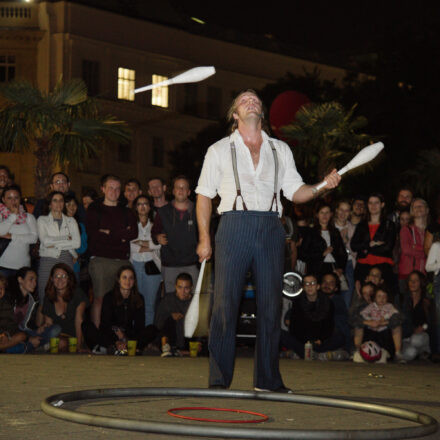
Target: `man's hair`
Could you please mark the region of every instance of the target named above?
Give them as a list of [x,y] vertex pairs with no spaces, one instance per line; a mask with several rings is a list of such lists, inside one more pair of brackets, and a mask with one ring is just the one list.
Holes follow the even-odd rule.
[[322,275],[319,281],[319,283],[321,286],[325,276],[331,276],[334,278],[335,282],[335,292],[338,293],[340,292],[341,285],[340,280],[336,273],[332,272],[327,272],[323,274]]
[[303,276],[303,285],[304,283],[306,278],[309,277],[313,277],[318,284],[319,280],[318,276],[314,273],[308,273]]
[[176,277],[176,285],[178,280],[187,281],[189,281],[192,287],[193,284],[193,280],[192,277],[189,273],[183,272]]
[[134,178],[132,178],[128,179],[125,183],[124,188],[124,190],[126,186],[133,183],[137,185],[139,189],[141,189],[141,185],[138,179]]
[[67,174],[61,171],[60,171],[53,173],[50,178],[50,183],[53,184],[53,179],[54,179],[56,175],[61,175],[65,177],[68,184],[69,182],[70,184],[70,180]]
[[165,185],[164,179],[163,178],[158,176],[153,176],[155,177],[152,177],[148,179],[147,180],[147,186],[148,186],[150,182],[154,180],[159,180],[163,186],[164,185]]
[[106,174],[102,176],[100,182],[102,188],[108,181],[112,180],[121,183],[121,179],[117,176],[114,174]]
[[363,196],[365,195],[358,194],[354,196],[351,201],[351,206],[355,201],[359,200],[364,201],[362,202],[366,203],[367,197]]
[[401,191],[407,191],[411,193],[413,197],[414,195],[414,191],[411,187],[407,186],[403,186],[399,188],[397,192],[397,196],[399,195]]
[[181,180],[185,180],[188,184],[189,187],[191,187],[191,183],[188,177],[182,174],[173,178],[172,183],[172,187],[173,189],[176,182],[176,181]]
[[96,190],[90,187],[84,187],[82,191],[82,197],[89,197],[93,200],[99,199],[98,198],[98,194]]
[[245,89],[238,93],[236,97],[233,100],[227,112],[227,120],[230,124],[230,133],[234,132],[238,125],[238,121],[233,117],[234,113],[236,113],[238,98],[245,93],[251,93],[255,95],[260,101],[262,106],[262,111],[261,120],[262,128],[267,132],[269,128],[264,116],[266,113],[266,109],[261,99],[258,95],[255,90],[251,89]]

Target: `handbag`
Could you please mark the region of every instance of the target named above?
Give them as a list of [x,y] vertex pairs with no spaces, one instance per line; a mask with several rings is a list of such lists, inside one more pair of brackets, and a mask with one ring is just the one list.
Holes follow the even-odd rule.
[[11,239],[5,238],[0,238],[0,257],[1,257],[10,243],[11,241]]
[[161,273],[155,262],[153,260],[149,260],[151,261],[146,262],[144,267],[145,269],[145,273],[148,275],[158,275]]

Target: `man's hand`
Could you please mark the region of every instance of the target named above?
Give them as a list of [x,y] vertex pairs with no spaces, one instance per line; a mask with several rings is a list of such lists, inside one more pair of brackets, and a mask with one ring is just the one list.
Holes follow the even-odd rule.
[[184,318],[184,315],[180,313],[174,312],[176,313],[171,313],[172,318],[176,321],[180,320]]
[[325,189],[331,189],[336,188],[339,184],[341,180],[341,176],[338,174],[336,169],[333,169],[330,174],[327,175],[324,179],[327,183],[324,188]]
[[163,234],[158,234],[156,238],[157,238],[158,243],[162,245],[167,245],[168,242],[166,234],[162,233]]
[[9,239],[13,238],[12,237],[10,233],[8,233],[2,236],[0,236],[0,238]]
[[104,233],[107,235],[111,234],[110,233],[110,230],[108,229],[99,229],[99,232]]
[[323,253],[323,255],[324,257],[329,254],[333,252],[333,248],[334,247],[330,246],[328,247],[327,247]]
[[212,253],[212,249],[211,244],[209,239],[206,239],[199,241],[196,251],[196,252],[199,257],[199,262],[201,262],[206,259],[208,261],[211,257]]

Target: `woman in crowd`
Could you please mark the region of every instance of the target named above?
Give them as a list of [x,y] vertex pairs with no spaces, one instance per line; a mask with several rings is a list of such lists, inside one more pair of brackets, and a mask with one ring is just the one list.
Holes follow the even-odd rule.
[[2,201],[0,204],[0,242],[3,252],[0,257],[0,273],[7,277],[14,275],[16,271],[21,267],[30,265],[30,255],[29,250],[30,244],[36,243],[38,238],[37,231],[37,225],[34,216],[26,212],[20,203],[21,199],[21,191],[18,186],[14,185],[5,188],[3,192]]
[[350,222],[349,218],[351,210],[351,206],[349,202],[345,200],[340,200],[336,206],[334,221],[334,226],[339,230],[348,256],[346,265],[344,271],[348,286],[347,290],[341,290],[341,294],[345,302],[348,310],[351,304],[354,287],[354,270],[356,262],[356,253],[351,250],[350,242],[355,230],[355,226]]
[[81,268],[80,261],[82,255],[86,252],[87,248],[87,236],[86,229],[84,223],[79,220],[78,213],[78,202],[73,194],[65,196],[65,214],[69,217],[74,218],[78,225],[80,230],[80,234],[81,246],[75,250],[78,256],[76,259],[74,257],[74,267],[73,267],[78,283],[79,281],[79,276]]
[[144,299],[145,311],[145,325],[151,325],[154,321],[154,316],[157,293],[162,280],[160,273],[160,259],[157,253],[161,245],[155,245],[151,238],[151,229],[153,221],[153,211],[148,197],[144,195],[140,195],[133,201],[133,205],[138,221],[138,228],[139,234],[137,238],[131,242],[130,251],[130,259],[135,271],[138,289]]
[[111,353],[120,354],[127,349],[127,340],[136,340],[140,351],[156,338],[157,330],[151,325],[145,328],[145,314],[143,297],[139,293],[136,284],[136,277],[132,266],[127,265],[121,267],[118,271],[116,281],[113,290],[109,292],[104,296],[101,314],[100,328],[98,330],[92,322],[88,321],[84,323],[83,327],[86,341],[89,347],[97,354]]
[[43,326],[48,327],[55,325],[59,326],[61,331],[60,335],[59,348],[60,351],[66,351],[68,346],[68,337],[77,337],[77,351],[83,351],[83,342],[82,325],[85,310],[88,304],[88,300],[84,293],[76,284],[76,279],[73,271],[71,267],[64,263],[57,263],[52,267],[45,291],[45,296],[42,310],[43,318]]
[[401,228],[400,233],[400,244],[399,279],[400,288],[401,294],[406,286],[405,280],[412,271],[416,270],[425,273],[426,257],[424,251],[424,238],[428,220],[429,209],[425,200],[417,198],[412,201],[410,209],[411,220],[409,224]]
[[40,300],[40,304],[43,304],[46,285],[51,271],[54,265],[61,262],[73,269],[74,261],[77,257],[76,249],[81,246],[80,234],[76,220],[63,214],[64,206],[64,195],[60,192],[54,191],[48,195],[49,209],[50,211],[48,215],[39,217],[37,222],[40,245],[39,253],[38,288]]
[[340,278],[344,272],[347,260],[347,253],[340,234],[338,230],[330,223],[332,216],[331,206],[325,203],[320,203],[315,211],[316,219],[314,227],[304,237],[300,249],[300,258],[306,262],[307,268],[307,272],[317,274],[319,278],[324,274],[330,272],[336,272]]
[[402,309],[402,313],[404,318],[403,327],[403,332],[402,355],[405,360],[410,361],[414,359],[418,356],[428,356],[430,352],[430,339],[429,334],[432,330],[431,304],[430,300],[426,297],[426,287],[427,281],[425,275],[419,271],[412,271],[407,278],[407,285],[409,294],[405,298]]
[[359,223],[351,240],[351,247],[353,251],[357,252],[357,262],[355,270],[355,279],[362,281],[365,279],[369,271],[372,266],[378,266],[382,272],[382,276],[386,284],[392,289],[396,284],[393,272],[393,250],[396,238],[395,226],[393,222],[385,218],[384,211],[385,202],[382,195],[378,194],[373,194],[369,196],[367,205],[368,211],[367,219]]
[[16,273],[11,283],[10,291],[11,301],[14,308],[14,312],[15,318],[20,330],[25,332],[29,337],[37,337],[39,342],[38,346],[44,346],[49,343],[51,337],[57,337],[62,329],[57,325],[47,326],[42,324],[39,320],[37,313],[37,302],[34,297],[34,293],[37,285],[37,275],[35,271],[29,267],[22,267]]

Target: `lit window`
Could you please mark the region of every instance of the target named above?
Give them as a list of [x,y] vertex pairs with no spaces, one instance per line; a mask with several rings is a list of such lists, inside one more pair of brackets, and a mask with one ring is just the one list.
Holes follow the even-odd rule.
[[119,67],[118,70],[118,99],[122,99],[130,101],[134,101],[135,97],[134,93],[135,85],[135,71],[130,69]]
[[0,82],[6,82],[14,80],[15,76],[15,56],[12,56],[0,55]]
[[[152,89],[152,102],[151,100],[152,105],[167,108],[168,106],[168,86],[163,86]],[[156,84],[168,79],[168,77],[153,74],[152,79],[152,84]]]

